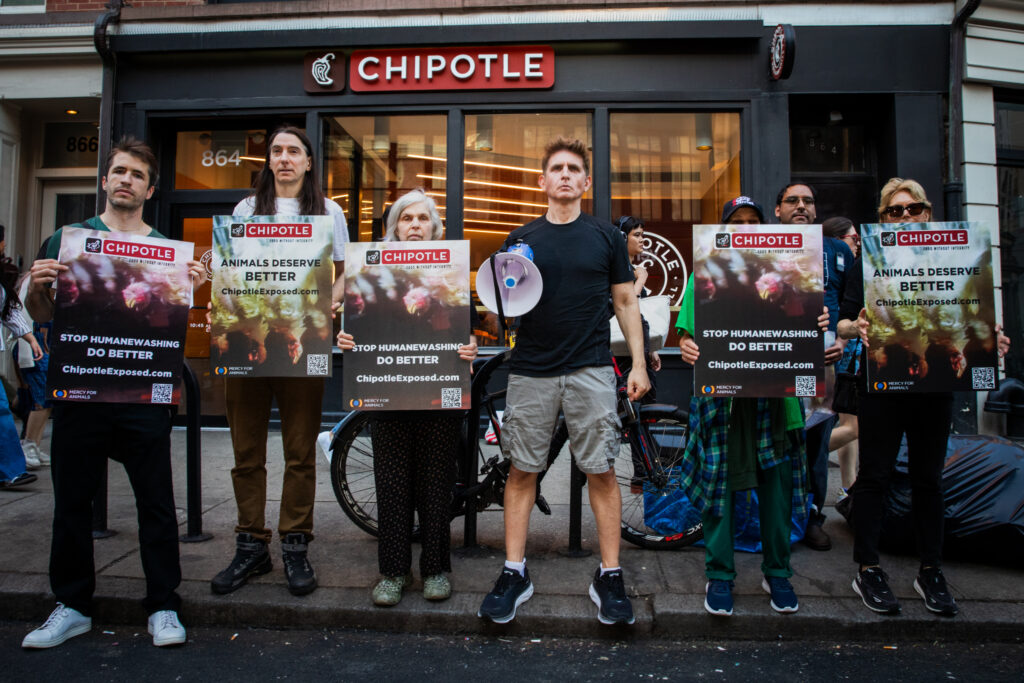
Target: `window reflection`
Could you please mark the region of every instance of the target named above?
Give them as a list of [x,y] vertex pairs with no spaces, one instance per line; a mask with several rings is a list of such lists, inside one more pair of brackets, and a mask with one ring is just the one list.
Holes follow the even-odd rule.
[[325,144],[326,194],[344,209],[354,240],[373,241],[381,238],[384,211],[401,195],[413,189],[422,188],[437,201],[440,214],[444,219],[447,164],[445,158],[447,117],[443,115],[411,115],[407,116],[342,116],[325,119]]
[[[719,223],[722,204],[740,194],[740,118],[738,113],[715,112],[701,113],[666,112],[644,113],[611,113],[610,120],[611,216],[613,220],[624,214],[639,217],[645,221],[645,250],[640,263],[647,268],[649,274],[646,286],[655,294],[669,294],[673,306],[679,306],[692,259],[692,225],[703,223]],[[677,342],[673,329],[667,346]]]
[[[498,248],[512,230],[539,217],[546,211],[547,199],[537,184],[545,146],[557,137],[578,138],[592,148],[592,116],[588,113],[513,113],[467,115],[465,121],[465,159],[463,193],[464,237],[472,241],[470,263],[475,291],[476,267]],[[482,345],[499,345],[497,320],[494,314],[480,308],[483,326],[478,337]],[[589,190],[583,199],[582,210],[592,214],[592,195]]]
[[264,163],[266,131],[262,129],[250,130],[220,130],[182,131],[177,133],[174,188],[180,190],[233,189],[249,189]]

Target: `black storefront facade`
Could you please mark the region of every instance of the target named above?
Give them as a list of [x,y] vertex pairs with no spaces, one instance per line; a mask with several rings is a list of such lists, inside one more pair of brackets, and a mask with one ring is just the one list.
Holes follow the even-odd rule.
[[[795,26],[796,52],[791,76],[774,81],[769,71],[774,27],[755,21],[648,21],[479,25],[335,29],[175,31],[157,22],[126,18],[110,30],[112,89],[108,96],[111,134],[132,133],[152,143],[161,161],[161,179],[149,209],[157,227],[172,237],[194,240],[201,252],[210,216],[227,212],[244,195],[261,163],[264,134],[285,122],[305,128],[317,151],[324,188],[345,208],[351,240],[368,240],[379,234],[381,213],[398,195],[414,187],[426,188],[443,208],[447,239],[471,239],[475,265],[500,242],[503,233],[541,213],[543,199],[532,193],[542,144],[559,133],[585,137],[592,149],[594,185],[584,209],[610,221],[623,214],[643,216],[651,233],[652,287],[678,299],[688,268],[691,225],[718,222],[722,203],[742,193],[756,199],[771,217],[777,191],[792,177],[818,187],[818,219],[844,214],[857,222],[873,221],[878,189],[891,176],[915,177],[927,188],[942,221],[949,26]],[[358,91],[356,58],[380,57],[364,64],[364,75],[402,80],[400,53],[388,64],[384,50],[448,49],[470,55],[454,68],[465,75],[472,59],[502,68],[501,58],[479,57],[521,47],[551,59],[551,87],[477,89]],[[202,356],[201,313],[196,311],[188,356],[203,380],[204,414],[214,423],[222,413],[221,393]],[[691,376],[674,349],[665,348],[659,400],[678,404],[689,400]],[[336,372],[325,397],[325,423],[341,411],[339,356],[335,358]],[[327,88],[310,86],[311,64],[319,58]],[[513,61],[506,71],[523,75]],[[406,61],[408,81],[414,62]]]

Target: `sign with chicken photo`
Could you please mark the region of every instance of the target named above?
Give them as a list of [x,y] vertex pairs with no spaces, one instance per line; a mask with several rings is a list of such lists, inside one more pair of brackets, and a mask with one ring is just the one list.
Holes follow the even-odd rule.
[[214,374],[220,376],[287,377],[330,377],[332,345],[333,218],[329,216],[256,216],[248,217],[214,216],[211,304],[211,345],[210,366]]
[[458,347],[468,342],[470,334],[469,242],[464,240],[350,243],[346,247],[344,316],[343,329],[354,337],[356,348],[345,352],[343,398],[346,409],[375,410],[407,410],[468,409],[470,401],[469,389],[470,365],[458,356]]
[[998,361],[991,229],[984,223],[949,222],[943,223],[871,224],[862,226],[863,271],[868,327],[867,371],[868,391],[879,393],[996,390]]
[[63,227],[59,260],[69,268],[60,274],[56,286],[52,352],[48,377],[50,397],[57,400],[123,403],[151,403],[178,404],[180,397],[180,380],[184,359],[184,344],[188,315],[192,299],[192,286],[187,263],[193,256],[193,243],[81,228]]
[[693,230],[694,262],[695,339],[701,353],[694,370],[694,391],[700,395],[760,397],[815,397],[824,392],[824,340],[816,322],[824,307],[822,238],[821,225],[696,225]]

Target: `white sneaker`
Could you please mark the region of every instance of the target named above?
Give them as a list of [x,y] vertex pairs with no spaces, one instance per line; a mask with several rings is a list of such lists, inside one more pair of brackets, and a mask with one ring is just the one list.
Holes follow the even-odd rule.
[[22,644],[22,648],[50,648],[60,645],[68,639],[88,632],[91,628],[92,623],[91,618],[85,616],[76,610],[59,603],[57,607],[42,626],[31,632],[24,638]]
[[50,466],[51,461],[50,454],[42,450],[36,442],[32,442],[34,449],[34,453],[37,457],[40,462],[41,466],[46,467]]
[[35,470],[40,468],[41,463],[37,446],[34,442],[22,439],[21,444],[26,463],[26,468],[29,470]]
[[171,610],[163,610],[150,614],[148,622],[148,631],[153,637],[153,644],[159,647],[184,644],[186,640],[186,632],[175,611]]

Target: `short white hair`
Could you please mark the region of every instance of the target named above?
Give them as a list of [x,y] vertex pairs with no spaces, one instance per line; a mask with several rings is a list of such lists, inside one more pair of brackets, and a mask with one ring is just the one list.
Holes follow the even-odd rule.
[[431,240],[441,240],[443,225],[434,200],[420,190],[413,190],[398,198],[391,206],[387,216],[385,241],[397,241],[396,229],[398,220],[404,210],[414,204],[422,202],[426,205],[432,226]]

